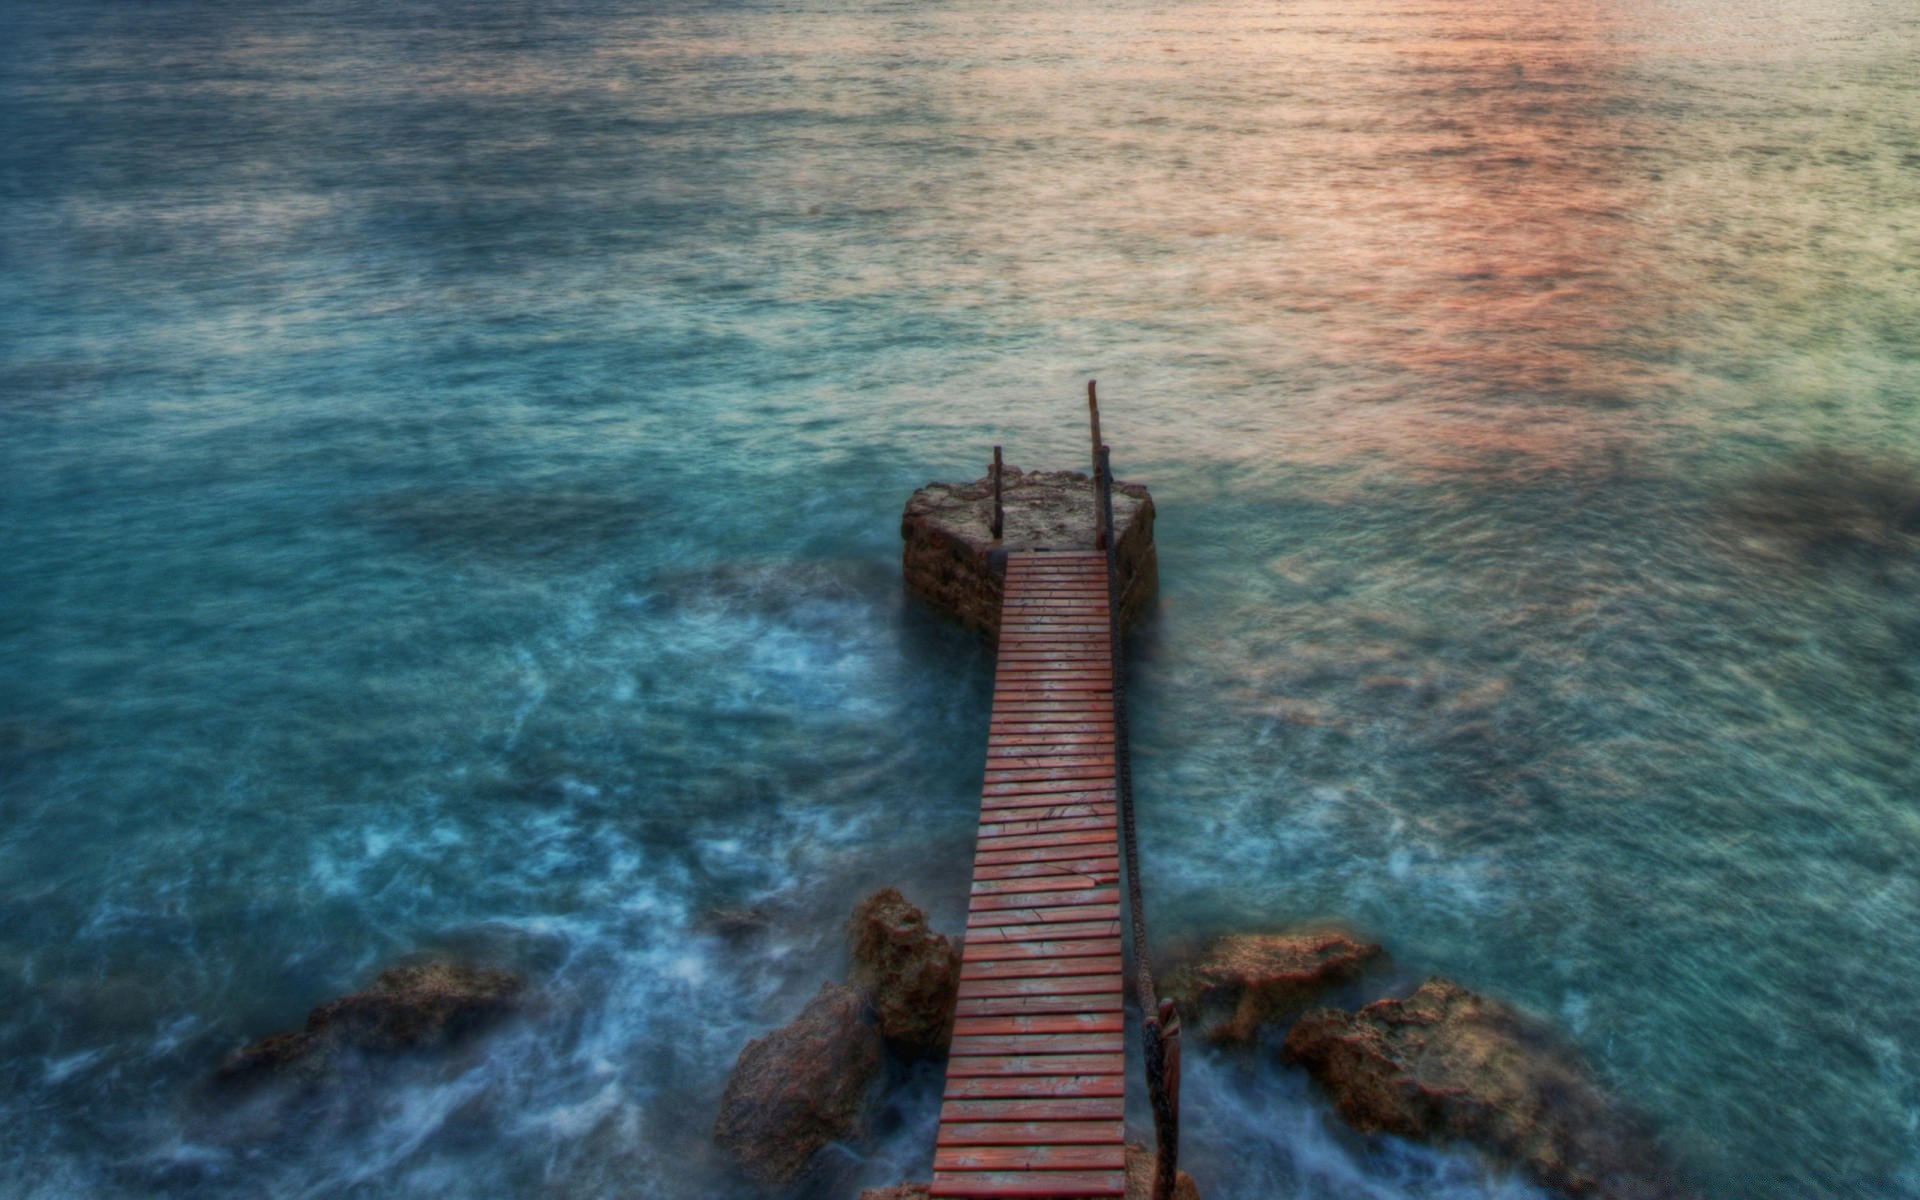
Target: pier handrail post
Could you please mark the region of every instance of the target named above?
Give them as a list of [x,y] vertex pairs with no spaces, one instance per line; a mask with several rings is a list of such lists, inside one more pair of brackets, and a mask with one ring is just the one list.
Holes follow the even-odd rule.
[[992,471],[993,507],[991,526],[991,536],[996,542],[1003,538],[1004,520],[1002,490],[1003,459],[1001,446],[995,445],[993,449]]
[[[1159,1000],[1148,953],[1130,764],[1130,744],[1124,686],[1120,587],[1113,517],[1113,481],[1109,448],[1096,442],[1094,483],[1097,522],[1106,535],[1099,546],[1105,551],[1110,631],[1116,803],[1126,884],[1130,942],[1134,964],[1132,988],[1140,1014],[1143,1058],[1155,1128],[1156,1160],[1152,1200],[1173,1200],[1178,1176],[1178,1101],[1180,1086],[1180,1019],[1172,1000]],[[1089,395],[1097,435],[1097,411],[1090,382]]]
[[1103,507],[1100,496],[1098,479],[1102,468],[1103,447],[1095,379],[1087,383],[1087,396],[1091,427],[1093,480],[1095,516],[1095,549],[1108,549],[1110,540],[1110,515]]

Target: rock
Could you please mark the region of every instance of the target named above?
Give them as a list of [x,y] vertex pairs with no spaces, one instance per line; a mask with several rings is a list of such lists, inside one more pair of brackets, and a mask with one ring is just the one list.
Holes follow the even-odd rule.
[[925,1183],[903,1183],[892,1187],[864,1189],[858,1200],[928,1200],[931,1186]]
[[766,1186],[781,1186],[793,1180],[816,1151],[831,1142],[855,1137],[862,1131],[869,1088],[882,1066],[882,1041],[868,1018],[864,998],[853,988],[826,982],[794,1021],[746,1045],[726,1083],[714,1135],[747,1174]]
[[1334,931],[1272,935],[1230,935],[1210,942],[1196,961],[1171,975],[1165,994],[1176,1001],[1185,1022],[1211,1040],[1226,1043],[1247,1043],[1265,1022],[1290,1020],[1331,988],[1352,981],[1383,955],[1380,947]]
[[771,919],[767,913],[756,907],[723,907],[704,913],[698,924],[700,928],[724,940],[738,942],[764,936],[771,924]]
[[[1126,1200],[1151,1200],[1157,1163],[1157,1155],[1139,1144],[1129,1143],[1126,1148],[1125,1166],[1126,1178]],[[1174,1200],[1200,1200],[1197,1186],[1185,1170],[1176,1170]]]
[[1285,1037],[1283,1059],[1305,1067],[1328,1092],[1339,1114],[1358,1131],[1390,1133],[1427,1142],[1464,1141],[1525,1170],[1537,1182],[1575,1196],[1627,1200],[1651,1200],[1684,1195],[1653,1136],[1607,1097],[1576,1053],[1532,1018],[1441,979],[1429,979],[1405,1000],[1381,1000],[1353,1013],[1322,1008],[1300,1017]]
[[[1009,466],[1003,472],[1003,538],[996,543],[991,536],[992,476],[967,484],[931,483],[913,494],[903,511],[904,573],[907,591],[957,620],[997,638],[1002,590],[1002,572],[995,569],[994,551],[1040,548],[1092,549],[1094,544],[1094,499],[1089,477],[1077,472],[1025,472]],[[1154,505],[1145,486],[1115,481],[1113,498],[1122,626],[1130,626],[1145,616],[1157,594],[1157,557],[1153,539]]]
[[1752,479],[1732,500],[1731,511],[1750,526],[1810,555],[1911,558],[1920,551],[1920,472],[1912,463],[1891,457],[1845,452],[1829,448],[1803,451]]
[[888,886],[857,904],[847,927],[853,954],[848,983],[867,995],[883,1038],[905,1058],[943,1055],[950,1040],[959,979],[961,952],[946,936],[931,931],[923,911],[910,903],[895,889]]
[[446,1047],[517,1008],[525,981],[511,973],[445,962],[392,968],[378,976],[372,988],[324,1003],[310,1011],[303,1029],[276,1034],[238,1050],[218,1069],[217,1079],[233,1083],[282,1074],[314,1076],[333,1064],[343,1050],[369,1055],[389,1055]]

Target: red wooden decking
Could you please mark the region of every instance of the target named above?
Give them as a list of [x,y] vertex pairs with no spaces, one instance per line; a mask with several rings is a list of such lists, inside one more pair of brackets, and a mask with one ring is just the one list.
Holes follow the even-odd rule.
[[1103,553],[1029,551],[1008,558],[987,762],[959,996],[931,1186],[932,1197],[1086,1198],[1124,1196],[1124,1059],[1109,603]]

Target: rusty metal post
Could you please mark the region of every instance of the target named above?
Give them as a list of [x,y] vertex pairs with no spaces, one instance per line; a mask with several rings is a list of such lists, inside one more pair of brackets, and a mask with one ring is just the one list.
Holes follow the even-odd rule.
[[1173,1000],[1162,1000],[1158,1007],[1158,1019],[1151,1039],[1157,1042],[1161,1084],[1157,1090],[1150,1088],[1156,1139],[1156,1170],[1153,1185],[1153,1200],[1174,1200],[1178,1174],[1178,1142],[1181,1045],[1179,1017]]
[[1004,525],[1002,491],[1003,460],[1001,446],[997,445],[993,447],[992,479],[993,493],[993,512],[991,526],[991,534],[994,541],[1002,540]]
[[1093,485],[1095,493],[1095,549],[1107,549],[1108,533],[1098,493],[1101,467],[1102,438],[1095,380],[1088,380],[1087,393],[1092,435]]

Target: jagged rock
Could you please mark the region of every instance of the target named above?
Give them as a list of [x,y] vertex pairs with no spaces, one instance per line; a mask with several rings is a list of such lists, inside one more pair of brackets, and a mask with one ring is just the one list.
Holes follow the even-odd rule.
[[1264,1022],[1291,1019],[1321,997],[1330,988],[1352,981],[1383,955],[1380,947],[1333,930],[1275,935],[1251,934],[1228,935],[1209,943],[1196,960],[1170,976],[1166,993],[1179,1007],[1184,1021],[1213,1041],[1229,1043],[1249,1042]]
[[1360,1132],[1385,1132],[1427,1142],[1464,1141],[1525,1170],[1535,1181],[1574,1196],[1624,1200],[1662,1200],[1685,1195],[1653,1136],[1603,1092],[1578,1055],[1541,1024],[1507,1006],[1437,978],[1426,981],[1407,1000],[1381,1000],[1353,1013],[1323,1008],[1299,1017],[1284,1040],[1283,1059],[1305,1067],[1327,1091],[1340,1115]]
[[[1126,1180],[1126,1200],[1151,1200],[1158,1155],[1138,1144],[1129,1143],[1126,1148],[1125,1166]],[[1175,1179],[1174,1200],[1200,1200],[1197,1186],[1185,1170],[1177,1170]]]
[[[994,566],[995,551],[1041,548],[1091,550],[1094,546],[1094,498],[1089,477],[1076,471],[1024,472],[1008,466],[1003,473],[1003,538],[997,542],[991,536],[992,476],[968,484],[931,483],[911,496],[902,515],[903,567],[907,591],[963,623],[998,637],[1003,575]],[[1115,481],[1113,498],[1121,624],[1129,627],[1146,614],[1157,594],[1157,555],[1153,541],[1154,505],[1145,486]]]
[[867,1015],[865,999],[858,991],[837,983],[826,983],[794,1021],[746,1045],[726,1083],[714,1135],[747,1174],[766,1186],[781,1186],[793,1180],[816,1151],[833,1141],[849,1139],[861,1133],[870,1087],[882,1066],[882,1041]]
[[852,954],[849,983],[869,997],[881,1034],[896,1051],[906,1057],[936,1056],[944,1053],[950,1040],[959,979],[961,952],[947,937],[932,931],[922,910],[905,900],[897,890],[888,886],[857,904],[848,925]]
[[872,1188],[863,1190],[858,1200],[929,1200],[930,1185],[923,1183],[903,1183],[889,1188]]
[[517,1008],[525,982],[513,973],[442,962],[385,970],[368,990],[326,1002],[310,1011],[303,1028],[271,1036],[238,1050],[220,1066],[216,1077],[225,1082],[243,1082],[275,1075],[316,1076],[332,1065],[342,1050],[381,1056],[447,1046]]

